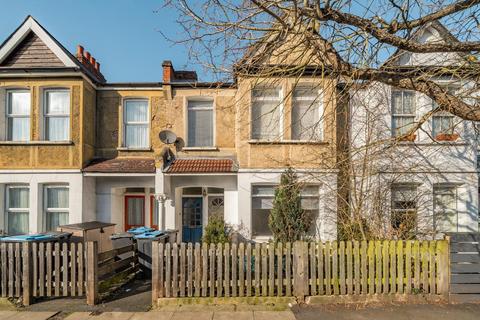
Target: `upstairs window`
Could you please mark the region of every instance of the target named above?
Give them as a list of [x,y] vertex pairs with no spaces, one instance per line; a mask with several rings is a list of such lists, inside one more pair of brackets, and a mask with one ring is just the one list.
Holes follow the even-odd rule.
[[30,90],[7,90],[7,106],[6,110],[7,134],[6,136],[8,141],[30,141],[30,121],[31,101]]
[[14,186],[7,186],[6,191],[6,205],[7,203],[5,222],[6,227],[6,231],[8,235],[12,235],[27,234],[29,231],[29,190],[28,186],[20,186],[16,185]]
[[56,231],[57,227],[61,225],[69,224],[69,190],[67,186],[46,186],[44,191],[45,195],[45,211],[46,231]]
[[397,90],[392,92],[392,132],[394,136],[402,136],[408,133],[414,125],[415,117],[415,93],[411,91],[399,91]]
[[124,147],[131,148],[149,148],[149,120],[148,101],[143,99],[130,99],[125,101],[124,106]]
[[214,131],[213,124],[214,126],[213,111],[213,101],[190,101],[189,99],[187,108],[188,110],[188,140],[187,147],[214,147]]
[[44,111],[45,123],[45,140],[50,141],[68,141],[70,134],[70,91],[67,89],[49,89],[45,91],[45,107]]
[[300,87],[293,90],[292,121],[292,140],[309,140],[314,141],[322,139],[322,124],[321,120],[322,110],[322,97],[319,93],[318,88]]
[[[439,111],[432,115],[432,136],[435,138],[442,134],[451,135],[454,133],[454,116],[446,111]],[[457,94],[455,88],[451,87],[446,87],[448,93],[453,95]],[[432,110],[434,110],[439,106],[436,102],[432,100]]]
[[392,204],[391,223],[393,230],[395,230],[399,239],[409,239],[415,236],[417,209],[417,187],[414,185],[394,185],[391,190],[392,194]]
[[436,185],[433,190],[434,200],[435,229],[435,231],[442,232],[457,232],[458,223],[457,200],[457,189],[455,186],[441,185]]
[[281,115],[282,111],[281,108],[282,102],[279,88],[255,88],[252,93],[252,107],[251,116],[252,114],[251,123],[252,132],[251,135],[252,139],[264,140],[268,141],[279,140],[281,133]]

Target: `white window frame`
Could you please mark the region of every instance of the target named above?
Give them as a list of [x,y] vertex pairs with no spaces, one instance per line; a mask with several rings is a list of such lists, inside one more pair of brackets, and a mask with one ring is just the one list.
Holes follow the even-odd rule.
[[[438,111],[432,115],[431,121],[431,125],[432,133],[433,138],[436,138],[437,135],[442,133],[447,134],[453,134],[454,132],[454,115],[448,112],[444,111]],[[440,131],[435,133],[434,130],[434,120],[439,118],[440,122],[442,118],[446,118],[450,120],[452,125],[448,129],[448,131]],[[459,87],[446,85],[444,88],[448,91],[447,92],[455,94]],[[432,98],[431,100],[432,106],[432,110],[434,110],[438,107],[436,103]]]
[[[151,118],[150,111],[150,102],[148,98],[123,98],[122,113],[122,147],[131,150],[149,150],[151,147],[151,143],[150,132],[151,128],[150,119]],[[147,146],[127,146],[126,141],[126,129],[128,125],[134,125],[142,126],[147,125]],[[145,102],[147,107],[147,120],[144,122],[132,122],[126,123],[126,111],[127,103],[132,101],[138,101]]]
[[[318,139],[306,139],[308,140],[300,139],[295,139],[293,136],[293,118],[291,124],[291,140],[300,142],[304,141],[306,142],[315,141],[322,141],[324,137],[323,136],[324,132],[323,127],[324,123],[323,122],[324,102],[323,89],[318,89],[317,96],[313,100],[317,105],[319,118],[317,120],[318,124],[316,130],[318,133]],[[295,97],[294,93],[296,89],[308,88],[308,84],[301,84],[292,89],[292,110],[291,114],[293,115],[293,110],[295,107],[295,101],[307,101],[311,100],[311,97]],[[312,106],[313,109],[313,103]],[[283,110],[282,113],[283,116]]]
[[[13,189],[27,189],[30,197],[30,189],[29,185],[21,184],[10,184],[5,186],[5,202],[4,223],[4,232],[7,233],[9,229],[8,224],[9,224],[8,220],[9,213],[27,213],[30,218],[30,198],[29,201],[29,207],[27,208],[10,208],[9,206],[10,194],[10,190]],[[29,230],[27,230],[28,234]]]
[[444,232],[444,231],[440,231],[438,230],[437,221],[437,217],[439,214],[443,214],[447,212],[443,209],[440,209],[436,208],[436,204],[435,197],[438,193],[437,193],[439,189],[450,189],[450,188],[454,189],[455,205],[455,209],[446,209],[448,210],[452,210],[454,213],[456,217],[456,224],[455,231],[445,231],[447,232],[458,232],[458,187],[457,185],[445,184],[434,184],[433,189],[433,201],[434,223],[434,230],[438,232]]
[[61,212],[59,213],[67,212],[68,216],[69,224],[70,222],[70,208],[48,208],[48,190],[57,188],[66,189],[68,190],[69,201],[69,207],[70,205],[70,188],[68,184],[48,184],[43,186],[43,209],[44,207],[43,214],[43,230],[47,230],[47,215],[50,213]]
[[[31,93],[30,89],[20,88],[12,88],[5,91],[6,100],[5,109],[5,141],[18,141],[13,139],[9,134],[9,123],[10,123],[9,119],[22,118],[22,119],[29,118],[29,132],[31,129]],[[30,97],[29,114],[12,114],[9,112],[11,103],[10,93],[16,93],[14,92],[29,93]],[[17,140],[26,142],[31,140],[30,131],[27,140]]]
[[[263,235],[261,234],[257,235],[253,235],[253,227],[254,229],[253,220],[253,198],[272,198],[272,204],[275,197],[275,191],[279,184],[274,184],[252,183],[251,186],[251,191],[250,195],[251,199],[251,224],[250,229],[253,236],[255,238],[261,239],[266,238],[271,238],[271,235]],[[317,220],[320,215],[321,202],[320,195],[320,184],[307,184],[302,187],[316,187],[316,194],[304,194],[300,193],[300,199],[315,199],[318,201],[317,216],[316,214]],[[254,194],[253,190],[256,187],[268,187],[273,189],[273,194]],[[317,221],[312,221],[315,225],[315,231],[318,231]],[[316,209],[303,209],[309,211],[313,211]],[[267,210],[266,208],[261,210]]]
[[[185,121],[186,125],[185,126],[186,148],[197,149],[216,149],[216,102],[214,98],[206,97],[187,97],[185,104]],[[200,146],[190,145],[188,140],[189,140],[188,136],[189,132],[189,109],[190,111],[189,104],[191,102],[210,102],[212,107],[195,107],[191,110],[212,110],[212,135],[213,133],[212,142],[212,146]]]
[[[391,210],[390,223],[393,229],[393,213],[404,212],[406,215],[409,212],[414,212],[415,216],[415,224],[413,230],[415,233],[418,229],[418,224],[419,202],[418,203],[419,196],[419,189],[417,184],[413,183],[395,183],[390,186],[391,204]],[[410,188],[414,190],[415,194],[415,208],[394,208],[394,200],[393,198],[395,189],[399,189],[402,188]]]
[[[250,94],[251,99],[250,112],[250,139],[254,141],[270,141],[272,142],[280,140],[280,141],[284,140],[284,113],[285,107],[283,86],[279,85],[271,87],[267,86],[263,86],[253,87]],[[270,98],[266,97],[254,97],[253,91],[258,90],[267,90],[272,89],[278,90],[278,102],[279,114],[278,139],[271,140],[262,138],[257,138],[253,137],[254,132],[253,129],[254,120],[253,117],[253,107],[255,102],[268,101],[277,101],[277,99]]]
[[[401,136],[401,135],[397,133],[397,129],[395,126],[395,119],[398,118],[413,118],[412,124],[413,123],[414,123],[416,119],[416,95],[415,91],[410,90],[394,89],[391,92],[391,127],[392,137],[397,137]],[[413,113],[408,113],[410,114],[403,113],[404,109],[404,96],[406,92],[411,93],[413,96]],[[402,113],[394,113],[394,101],[393,97],[394,93],[398,93],[399,91],[401,94],[402,99],[402,103],[401,107],[402,109]]]
[[[43,91],[43,139],[46,141],[69,141],[71,136],[71,105],[72,104],[71,99],[71,90],[68,88],[57,87],[59,88],[45,88]],[[47,109],[48,99],[48,92],[68,92],[69,98],[68,113],[64,114],[50,114],[47,112],[48,108]],[[47,124],[49,119],[53,118],[59,118],[68,119],[68,127],[67,138],[64,140],[51,140],[48,136]]]

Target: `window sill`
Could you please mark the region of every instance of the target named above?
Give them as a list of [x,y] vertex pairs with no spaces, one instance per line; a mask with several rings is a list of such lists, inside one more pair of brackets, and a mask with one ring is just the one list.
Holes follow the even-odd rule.
[[264,243],[265,242],[270,242],[268,241],[272,240],[273,236],[253,236],[252,239],[253,241],[258,242]]
[[183,146],[182,151],[217,151],[219,150],[218,147],[184,147]]
[[294,144],[313,145],[324,145],[329,144],[329,143],[325,141],[307,140],[283,140],[275,141],[261,140],[257,140],[251,139],[253,140],[248,140],[248,143],[251,144],[265,145],[270,144],[274,145],[289,144],[296,145]]
[[57,145],[55,146],[62,145],[74,145],[73,141],[0,141],[0,145],[16,145],[20,146],[35,145]]
[[[432,141],[425,142],[413,141],[397,141],[396,143],[401,146],[407,146],[411,145],[420,146],[437,146],[441,145],[450,146],[448,145],[454,146],[458,146],[467,145],[468,143],[464,141],[459,140],[455,141],[442,141],[434,140]],[[396,142],[392,143],[395,144],[395,143]]]
[[129,151],[133,152],[138,151],[136,152],[141,151],[152,151],[152,149],[151,147],[141,148],[135,148],[121,147],[117,147],[117,150],[120,151],[125,151],[129,152]]

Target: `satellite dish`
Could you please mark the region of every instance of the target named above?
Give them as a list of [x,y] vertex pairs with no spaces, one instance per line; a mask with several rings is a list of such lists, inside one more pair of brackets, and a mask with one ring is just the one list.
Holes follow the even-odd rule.
[[182,150],[185,145],[185,141],[180,137],[178,137],[174,144],[175,144],[176,151],[178,152]]
[[177,137],[175,133],[169,130],[162,130],[159,134],[159,138],[163,143],[168,144],[174,144],[177,139]]

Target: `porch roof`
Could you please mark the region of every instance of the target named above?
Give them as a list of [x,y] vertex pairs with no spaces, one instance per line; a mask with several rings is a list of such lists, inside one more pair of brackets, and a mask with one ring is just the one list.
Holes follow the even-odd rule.
[[229,173],[236,172],[237,170],[235,163],[232,159],[225,159],[199,158],[191,159],[179,158],[181,159],[176,159],[163,171],[166,173]]
[[147,173],[151,174],[156,172],[155,161],[154,159],[144,158],[116,158],[112,159],[96,159],[90,162],[83,170],[84,172],[97,173]]

